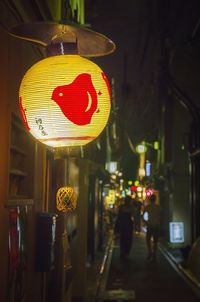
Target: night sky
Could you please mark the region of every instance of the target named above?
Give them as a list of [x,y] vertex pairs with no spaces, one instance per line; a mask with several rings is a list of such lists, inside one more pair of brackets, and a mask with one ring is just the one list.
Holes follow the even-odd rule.
[[111,123],[115,120],[120,142],[114,156],[118,157],[119,161],[126,171],[127,177],[134,174],[134,170],[138,163],[138,156],[130,146],[130,140],[133,148],[143,140],[151,143],[155,140],[159,139],[159,130],[161,111],[161,101],[165,96],[166,91],[163,88],[163,81],[165,70],[165,65],[174,49],[187,46],[192,42],[193,44],[199,37],[199,31],[197,26],[200,14],[200,5],[199,1],[180,1],[132,0],[127,1],[106,0],[86,1],[86,23],[90,24],[92,30],[99,32],[105,35],[115,42],[116,46],[116,52],[107,56],[95,59],[105,72],[110,80],[114,77],[115,87],[115,95]]

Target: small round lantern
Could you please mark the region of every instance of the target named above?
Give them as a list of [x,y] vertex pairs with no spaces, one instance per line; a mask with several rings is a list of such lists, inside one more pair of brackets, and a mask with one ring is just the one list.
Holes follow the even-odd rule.
[[71,187],[62,187],[57,191],[56,198],[56,203],[58,211],[65,212],[71,212],[76,209],[77,205],[77,196],[73,188]]
[[108,81],[103,71],[96,64],[89,60],[78,55],[57,55],[41,60],[29,69],[22,80],[19,93],[20,97],[20,109],[25,125],[30,132],[36,139],[45,144],[52,147],[79,146],[85,145],[95,139],[103,130],[109,118],[111,103],[110,89]]

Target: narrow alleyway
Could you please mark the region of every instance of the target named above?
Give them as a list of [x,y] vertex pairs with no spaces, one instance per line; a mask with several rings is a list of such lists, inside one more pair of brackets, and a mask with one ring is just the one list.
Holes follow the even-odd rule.
[[143,233],[139,235],[134,235],[134,244],[130,256],[125,260],[120,260],[119,253],[119,246],[117,241],[113,243],[107,251],[107,264],[101,277],[101,281],[99,283],[98,277],[96,281],[92,280],[98,287],[95,291],[96,298],[94,297],[93,301],[133,301],[142,302],[146,301],[151,302],[167,301],[174,302],[196,302],[200,300],[200,291],[194,289],[182,275],[170,264],[161,248],[159,248],[157,260],[156,262],[151,262],[146,259],[147,253],[145,243],[145,234]]

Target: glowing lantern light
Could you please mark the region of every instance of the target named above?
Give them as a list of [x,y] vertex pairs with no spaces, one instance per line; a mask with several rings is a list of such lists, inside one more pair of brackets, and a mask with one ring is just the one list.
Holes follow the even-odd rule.
[[129,188],[133,191],[137,191],[137,186],[133,185]]
[[138,186],[137,188],[137,192],[142,192],[142,187]]
[[146,191],[146,194],[148,197],[151,196],[151,192],[150,191]]
[[136,152],[140,154],[143,153],[145,153],[147,150],[146,146],[144,144],[140,144],[136,146]]
[[152,195],[153,195],[154,191],[152,189],[148,188],[147,190],[146,188],[146,194],[148,197]]
[[77,196],[73,188],[71,187],[62,187],[57,191],[56,198],[57,209],[62,212],[70,212],[76,209],[77,205]]
[[159,142],[157,141],[155,141],[153,145],[153,146],[155,150],[159,150]]
[[101,69],[94,63],[89,60],[78,55],[59,55],[47,58],[37,63],[29,69],[22,80],[19,93],[20,99],[20,111],[26,127],[36,139],[45,144],[52,147],[81,146],[90,142],[96,138],[103,130],[109,118],[111,103],[110,87],[107,78]]

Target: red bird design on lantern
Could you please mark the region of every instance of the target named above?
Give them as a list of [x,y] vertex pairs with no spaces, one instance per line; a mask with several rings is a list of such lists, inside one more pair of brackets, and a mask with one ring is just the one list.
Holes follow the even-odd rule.
[[99,112],[97,109],[98,102],[97,98],[97,94],[92,82],[91,75],[86,73],[84,73],[77,76],[73,82],[67,85],[57,86],[53,91],[52,96],[52,100],[55,101],[62,111],[65,116],[72,122],[77,125],[85,125],[90,123],[93,115],[96,111]]

